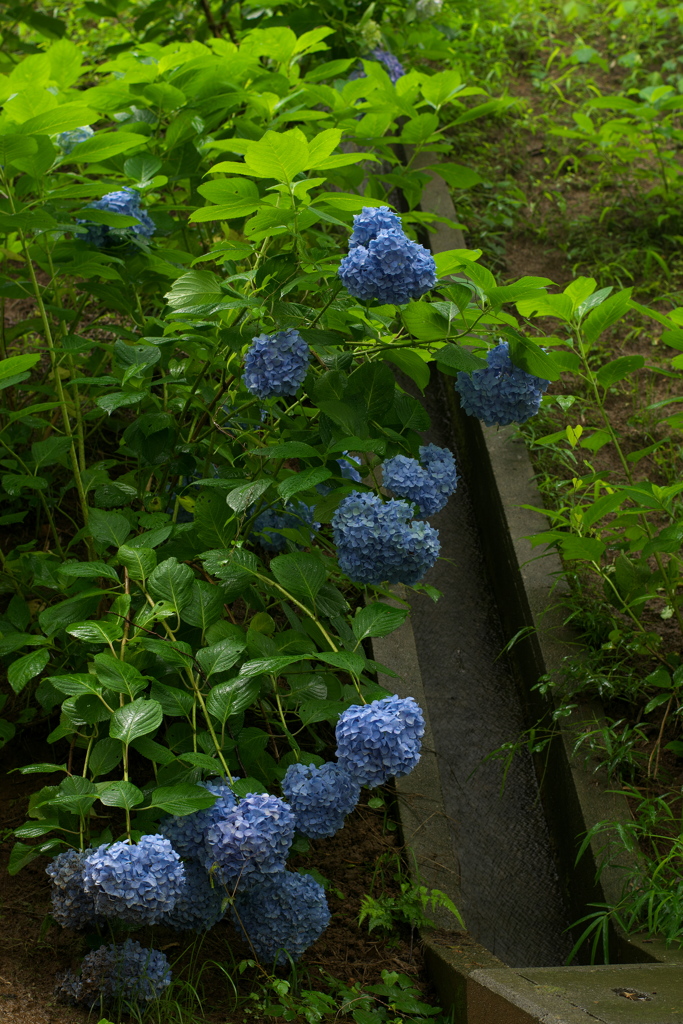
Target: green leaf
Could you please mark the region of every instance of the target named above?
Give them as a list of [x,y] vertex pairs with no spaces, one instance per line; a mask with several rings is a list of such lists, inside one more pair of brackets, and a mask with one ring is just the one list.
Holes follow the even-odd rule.
[[11,875],[15,875],[24,867],[38,857],[48,854],[63,846],[62,840],[53,839],[38,845],[30,845],[19,842],[15,843],[10,854],[7,871]]
[[138,787],[127,781],[114,781],[101,784],[103,787],[99,793],[99,799],[106,806],[118,807],[126,809],[131,809],[144,801],[144,795]]
[[366,664],[366,657],[361,653],[346,651],[340,651],[338,652],[317,652],[316,657],[327,664],[347,672],[357,677],[361,675],[365,668]]
[[450,329],[449,321],[428,303],[429,302],[412,302],[402,310],[401,315],[406,328],[412,336],[422,341],[444,341],[448,336]]
[[159,702],[165,715],[176,717],[191,717],[194,705],[193,696],[185,690],[175,686],[171,686],[154,679],[151,686],[150,697]]
[[428,384],[430,379],[429,364],[416,352],[409,349],[397,349],[396,351],[382,352],[382,358],[396,366],[418,386],[423,393]]
[[93,777],[105,775],[117,767],[122,759],[123,753],[123,749],[120,742],[109,737],[106,737],[97,741],[92,749],[88,764],[89,770]]
[[310,168],[309,148],[304,135],[298,128],[282,133],[267,131],[259,141],[252,144],[245,155],[246,170],[260,177],[272,178],[281,183],[292,183],[296,175]]
[[138,699],[115,710],[110,721],[110,736],[121,741],[126,744],[139,737],[155,732],[161,724],[163,717],[162,707],[157,701],[143,698]]
[[444,163],[424,168],[420,168],[420,170],[434,173],[444,179],[450,187],[468,189],[482,182],[481,176],[471,168],[450,162]]
[[92,562],[69,562],[59,566],[58,572],[61,576],[81,578],[100,578],[102,577],[113,580],[119,583],[118,575],[113,567],[101,561],[94,561]]
[[606,544],[597,538],[581,537],[569,534],[559,536],[558,540],[563,556],[568,559],[585,560],[599,562],[606,549]]
[[352,628],[354,635],[359,642],[368,637],[384,637],[399,628],[403,623],[409,614],[406,609],[397,609],[383,603],[377,602],[359,610],[352,622]]
[[454,375],[458,372],[463,371],[469,373],[487,366],[486,360],[470,353],[460,346],[453,344],[448,344],[436,352],[435,357],[439,370]]
[[228,718],[245,710],[258,698],[260,691],[260,683],[258,679],[242,679],[238,677],[218,684],[212,688],[206,699],[207,709],[210,715],[216,719],[223,726]]
[[320,457],[318,450],[308,444],[301,442],[285,442],[278,444],[272,445],[265,448],[252,449],[248,454],[257,455],[262,458],[271,459],[287,459]]
[[31,445],[31,452],[35,465],[36,469],[42,465],[50,465],[60,461],[70,452],[72,443],[70,437],[53,437],[41,442],[36,442]]
[[134,547],[123,545],[118,548],[117,556],[122,565],[127,569],[129,577],[135,581],[145,581],[157,565],[157,557],[153,549],[145,547]]
[[115,657],[109,653],[104,652],[95,655],[94,662],[97,677],[105,688],[126,694],[132,698],[147,687],[148,681],[134,666]]
[[7,673],[9,683],[15,693],[20,693],[29,681],[41,673],[49,662],[50,654],[48,650],[42,649],[30,653],[19,658],[10,664]]
[[90,590],[51,606],[39,614],[38,621],[41,628],[47,636],[51,636],[61,629],[70,625],[86,616],[94,613],[103,596],[103,591],[98,588],[94,590]]
[[157,764],[165,765],[174,763],[176,759],[173,753],[165,746],[153,740],[148,736],[135,739],[131,745],[133,749],[149,760]]
[[267,491],[273,481],[269,479],[262,478],[240,485],[229,492],[226,499],[228,505],[238,514],[244,512]]
[[0,380],[14,376],[32,368],[40,360],[40,354],[36,353],[8,357],[0,360]]
[[183,816],[212,807],[217,797],[202,787],[189,784],[180,784],[176,786],[160,787],[151,792],[150,805],[161,809],[174,816]]
[[628,288],[614,294],[609,297],[589,314],[583,324],[583,332],[585,340],[588,346],[592,346],[604,331],[618,321],[629,310],[632,289]]
[[182,610],[181,619],[190,625],[201,628],[203,632],[221,618],[224,602],[224,594],[219,587],[204,580],[193,580],[191,595],[189,600]]
[[232,788],[237,797],[242,798],[252,794],[264,793],[268,792],[267,788],[257,779],[253,777],[247,777],[247,778],[236,780]]
[[429,113],[422,113],[411,119],[404,125],[401,136],[401,140],[410,144],[418,145],[427,141],[439,127],[439,119],[438,115]]
[[634,355],[630,356],[623,356],[613,360],[600,368],[596,374],[596,378],[599,384],[606,388],[625,378],[631,373],[644,367],[645,363],[645,358],[641,355]]
[[394,399],[395,385],[394,375],[384,361],[375,360],[361,364],[349,377],[345,397],[345,401],[354,396],[358,396],[363,402],[369,419],[379,419],[391,408]]
[[123,630],[119,623],[104,621],[86,621],[73,623],[64,630],[83,642],[99,644],[111,643],[116,640],[120,640],[123,635]]
[[206,677],[225,671],[233,667],[246,647],[246,635],[243,640],[231,637],[207,647],[199,649],[196,653],[196,659]]
[[164,640],[146,637],[136,638],[135,642],[139,647],[152,652],[169,664],[178,666],[182,668],[188,668],[192,663],[192,652],[189,644],[179,641]]
[[292,497],[303,491],[314,489],[317,485],[328,479],[333,475],[331,471],[321,466],[305,469],[285,479],[278,484],[277,491],[286,502],[290,501]]
[[236,531],[236,525],[233,520],[232,513],[226,505],[225,497],[215,490],[204,489],[199,494],[195,502],[193,513],[198,535],[202,544],[208,545],[229,546],[234,538]]
[[121,131],[108,132],[99,130],[95,135],[75,145],[71,153],[66,159],[70,163],[84,163],[101,162],[119,154],[146,145],[146,139],[139,134]]
[[151,595],[169,602],[178,612],[191,600],[194,579],[194,575],[189,566],[178,562],[176,558],[172,557],[159,564],[149,577],[148,585]]
[[101,548],[109,546],[120,547],[131,532],[131,527],[127,518],[120,513],[94,508],[90,508],[88,516],[88,531],[90,535]]
[[327,578],[327,571],[321,558],[311,553],[297,552],[290,554],[280,555],[272,559],[270,565],[271,570],[280,584],[295,596],[304,598],[310,601],[314,607],[316,595]]
[[512,329],[504,328],[500,332],[509,340],[510,352],[510,357],[514,365],[518,366],[527,372],[547,381],[554,381],[560,379],[561,373],[554,360],[536,343],[520,335]]
[[279,675],[283,670],[291,665],[306,660],[311,655],[294,655],[286,656],[282,655],[255,659],[245,662],[240,669],[238,679],[250,678],[259,675],[266,674]]

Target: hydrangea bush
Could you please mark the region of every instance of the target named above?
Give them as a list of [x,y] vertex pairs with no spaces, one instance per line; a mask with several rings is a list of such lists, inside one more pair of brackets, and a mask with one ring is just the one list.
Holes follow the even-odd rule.
[[[415,152],[446,152],[450,143],[441,126],[458,117],[475,118],[478,100],[423,70],[396,89],[382,72],[350,84],[360,117],[349,117],[347,101],[330,108],[308,70],[329,57],[324,39],[301,38],[301,50],[278,71],[278,89],[303,112],[295,128],[272,129],[267,44],[258,27],[233,47],[226,39],[132,45],[80,70],[80,52],[68,36],[31,54],[35,83],[15,75],[0,120],[0,133],[9,137],[1,172],[8,209],[3,220],[6,294],[14,294],[11,265],[25,269],[37,312],[27,351],[12,348],[23,335],[7,333],[0,366],[6,410],[3,497],[0,638],[12,693],[52,722],[56,764],[30,767],[50,780],[32,800],[29,821],[17,829],[11,871],[46,855],[56,923],[90,932],[103,918],[118,942],[88,955],[81,971],[62,981],[74,999],[145,1002],[169,983],[166,963],[125,935],[145,925],[200,932],[214,926],[232,900],[253,947],[263,959],[298,958],[330,919],[319,884],[286,868],[293,840],[323,839],[341,828],[362,787],[384,784],[416,765],[424,726],[418,706],[380,688],[366,642],[390,633],[408,614],[383,603],[387,585],[412,586],[434,596],[428,574],[439,555],[438,533],[423,517],[447,510],[458,480],[452,453],[428,443],[429,416],[412,391],[426,388],[431,368],[453,374],[475,365],[468,384],[478,395],[481,370],[505,381],[505,402],[537,408],[558,347],[544,353],[531,320],[513,317],[515,286],[501,294],[471,249],[433,255],[420,244],[429,217],[416,207],[425,172],[403,167],[387,140],[368,136],[368,124],[385,124],[388,138],[433,127]],[[374,25],[352,57],[374,50],[393,82],[403,70]],[[315,768],[300,762],[327,736],[331,758],[336,725],[337,760]],[[410,201],[404,215],[371,196],[392,195],[399,173]],[[495,343],[504,334],[508,348],[484,364],[462,348]],[[23,128],[43,79],[41,134]],[[254,95],[246,123],[232,100]],[[219,65],[225,102],[210,88]],[[0,739],[12,734],[13,722],[1,719]]]
[[529,373],[514,364],[510,356],[508,342],[502,342],[487,353],[487,367],[469,373],[459,372],[455,385],[465,412],[480,419],[488,426],[503,426],[513,423],[524,423],[538,412],[542,398],[549,385],[549,381]]

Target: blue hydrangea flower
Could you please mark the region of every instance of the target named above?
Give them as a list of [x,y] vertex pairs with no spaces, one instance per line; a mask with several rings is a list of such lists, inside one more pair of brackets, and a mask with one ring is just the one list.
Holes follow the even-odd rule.
[[524,423],[538,412],[542,397],[549,385],[549,381],[533,375],[514,365],[510,359],[508,342],[503,342],[487,353],[487,367],[468,373],[462,371],[458,373],[455,385],[465,412],[479,418],[488,426],[498,425],[504,426],[514,422]]
[[311,356],[310,349],[297,330],[289,329],[270,335],[262,334],[254,338],[245,356],[245,372],[241,378],[249,392],[263,399],[274,396],[285,395],[294,395],[305,378]]
[[159,998],[163,991],[171,983],[171,972],[169,963],[164,953],[157,950],[145,948],[138,942],[129,938],[124,943],[107,945],[87,954],[81,963],[80,977],[69,971],[58,980],[57,994],[70,1000],[83,1002],[91,1006],[102,1002],[106,1005],[147,1003]]
[[144,835],[136,846],[124,841],[99,847],[85,859],[83,874],[85,892],[93,896],[96,913],[106,917],[115,917],[132,924],[154,924],[173,908],[182,891],[184,882],[184,868],[180,858],[168,839],[160,835]]
[[381,231],[364,246],[356,243],[341,262],[338,272],[338,276],[351,295],[361,301],[377,300],[381,304],[403,304],[420,297],[435,286],[437,278],[434,259],[424,247],[408,239],[399,227]]
[[356,483],[361,483],[362,479],[361,475],[355,467],[349,463],[349,459],[358,466],[362,465],[361,459],[355,456],[350,455],[346,450],[343,454],[346,458],[336,459],[337,462],[340,467],[340,471],[342,478],[350,480]]
[[286,538],[281,534],[273,531],[284,529],[298,529],[304,524],[318,530],[321,524],[314,521],[314,508],[303,502],[295,501],[290,504],[287,511],[274,508],[268,509],[259,515],[254,522],[253,530],[260,534],[259,541],[264,550],[277,553],[285,551],[287,547]]
[[424,468],[414,459],[399,455],[387,460],[382,464],[383,484],[395,494],[414,502],[418,505],[421,515],[426,516],[435,514],[445,507],[450,496],[455,490],[457,485],[457,476],[454,458],[450,451],[431,444],[420,447],[419,452]]
[[235,808],[220,820],[213,823],[205,832],[205,845],[206,853],[203,861],[207,871],[215,870],[216,877],[221,884],[245,888],[270,875],[282,871],[294,837],[295,827],[295,818],[289,806],[279,798],[268,794],[251,794],[242,799]]
[[349,250],[358,246],[367,247],[370,241],[376,238],[381,231],[394,230],[403,232],[402,223],[400,217],[386,206],[366,207],[358,214],[354,216],[352,233],[349,240]]
[[173,847],[182,857],[195,858],[202,858],[204,854],[204,832],[213,822],[223,817],[236,806],[237,800],[229,784],[220,778],[198,783],[218,798],[212,807],[197,811],[185,816],[168,816],[159,823],[159,832],[170,841]]
[[373,59],[382,63],[385,67],[391,80],[393,84],[406,73],[401,63],[391,52],[384,50],[379,46],[370,52]]
[[414,513],[408,502],[392,500],[384,503],[376,494],[352,492],[337,508],[332,521],[334,539],[340,568],[356,583],[377,584],[381,582],[415,584],[435,562],[440,550],[437,531],[424,521],[410,522]]
[[237,928],[246,938],[259,958],[267,963],[286,964],[290,958],[295,961],[318,939],[329,923],[330,915],[323,887],[312,876],[283,871],[273,878],[263,882],[246,893],[238,894],[233,910],[233,917]]
[[83,871],[85,860],[94,850],[79,851],[70,849],[61,853],[50,862],[45,870],[52,880],[51,887],[52,916],[62,927],[78,929],[94,925],[97,921],[93,895],[85,892],[83,886]]
[[60,147],[65,155],[69,155],[77,144],[86,140],[94,135],[93,129],[88,126],[83,126],[76,129],[60,133],[57,138],[57,143]]
[[418,764],[425,725],[421,709],[412,697],[402,698],[395,695],[362,706],[353,705],[341,714],[336,727],[337,755],[339,764],[362,784],[371,787],[379,786],[392,777],[397,778],[407,774]]
[[88,229],[84,239],[91,245],[100,247],[130,242],[131,235],[149,239],[155,233],[155,225],[148,213],[141,207],[139,194],[134,188],[124,187],[123,189],[109,193],[93,203],[88,204],[88,208],[98,209],[137,218],[137,224],[127,228],[115,228],[100,224],[92,224],[85,221]]
[[282,782],[283,793],[296,817],[296,829],[308,838],[322,838],[332,836],[343,827],[345,817],[353,810],[359,800],[360,786],[341,766],[330,762],[318,767],[296,763],[289,766]]
[[163,917],[161,923],[176,930],[200,932],[207,931],[222,919],[224,915],[223,905],[224,892],[221,888],[213,886],[204,866],[193,859],[185,862],[185,883],[173,909]]

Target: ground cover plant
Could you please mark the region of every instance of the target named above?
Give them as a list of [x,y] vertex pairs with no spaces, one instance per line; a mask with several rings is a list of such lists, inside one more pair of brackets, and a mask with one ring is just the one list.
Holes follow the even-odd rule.
[[[458,210],[471,242],[484,248],[486,265],[502,274],[544,273],[567,285],[566,296],[595,295],[607,287],[615,321],[599,339],[584,338],[576,349],[581,363],[554,387],[539,416],[523,427],[550,515],[550,529],[536,538],[539,554],[548,541],[560,549],[570,590],[565,614],[583,648],[567,663],[562,686],[541,682],[557,698],[557,715],[570,716],[577,703],[599,698],[607,715],[576,735],[576,756],[596,763],[605,784],[626,792],[633,816],[631,824],[599,823],[596,834],[631,849],[634,859],[619,905],[598,908],[585,924],[596,958],[609,957],[607,924],[614,918],[626,931],[648,930],[678,942],[682,933],[679,886],[681,748],[679,687],[681,643],[680,564],[680,311],[679,212],[680,6],[664,3],[636,2],[596,6],[527,3],[482,19],[467,53],[472,74],[492,77],[520,101],[506,116],[510,131],[478,132],[461,149],[461,158],[480,174],[483,183],[459,197]],[[542,330],[582,337],[580,306],[572,310],[565,299],[531,300],[523,309],[539,318]],[[524,742],[542,746],[546,725],[531,730]]]

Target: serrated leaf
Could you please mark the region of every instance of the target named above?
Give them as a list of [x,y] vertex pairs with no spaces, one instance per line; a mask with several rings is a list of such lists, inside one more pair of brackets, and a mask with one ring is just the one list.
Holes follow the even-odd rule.
[[20,693],[28,682],[40,674],[49,662],[50,656],[49,651],[44,649],[31,652],[17,659],[10,664],[7,673],[9,683],[16,694]]
[[181,619],[190,625],[201,628],[203,632],[221,618],[224,602],[224,595],[221,588],[206,581],[194,579],[191,595],[189,600],[182,610]]
[[106,806],[118,807],[126,809],[131,809],[144,801],[144,795],[138,787],[131,783],[126,781],[112,781],[114,782],[101,784],[105,787],[100,791],[99,796],[100,801]]
[[366,665],[366,659],[364,655],[360,653],[347,651],[340,651],[338,652],[317,652],[316,657],[325,663],[349,673],[355,676],[360,676],[364,670]]
[[246,647],[246,636],[243,641],[231,637],[205,648],[200,648],[196,653],[196,659],[206,677],[228,670],[235,664]]
[[314,605],[316,595],[327,578],[327,572],[324,564],[318,556],[302,552],[298,552],[290,554],[280,555],[271,560],[270,568],[279,583],[295,596],[306,598]]
[[120,639],[123,635],[123,630],[119,623],[98,620],[78,622],[66,627],[65,631],[83,642],[101,644],[108,644]]
[[126,744],[139,737],[144,736],[156,731],[163,719],[163,712],[160,704],[154,700],[143,698],[138,699],[115,710],[110,721],[110,736],[121,741]]
[[352,622],[352,628],[354,635],[359,642],[368,637],[384,637],[399,628],[403,623],[409,614],[406,609],[397,609],[378,601],[358,611]]
[[120,547],[131,532],[131,527],[127,518],[119,513],[90,507],[88,518],[88,531],[91,537],[102,547],[109,546]]
[[257,678],[243,679],[238,678],[220,683],[213,687],[206,699],[208,712],[223,725],[228,718],[245,710],[258,698],[260,691],[260,683]]
[[324,467],[321,466],[308,468],[285,479],[278,484],[277,489],[281,497],[287,502],[298,493],[312,489],[332,476],[332,472]]
[[104,687],[119,693],[123,693],[133,698],[148,686],[148,682],[134,666],[115,657],[109,653],[101,653],[94,656],[94,661],[97,677]]
[[273,480],[261,478],[241,485],[231,490],[228,494],[226,500],[228,505],[237,513],[245,512],[248,508],[266,492],[271,485]]
[[211,807],[217,798],[202,787],[189,784],[180,784],[175,786],[159,787],[153,791],[150,798],[150,805],[161,809],[174,816],[184,816]]
[[113,567],[103,562],[96,561],[92,562],[79,562],[75,563],[71,562],[60,565],[58,570],[59,574],[67,577],[84,578],[98,578],[102,577],[114,580],[119,583],[118,575]]
[[596,374],[596,378],[599,384],[604,387],[608,387],[627,377],[630,373],[643,368],[645,364],[645,358],[641,355],[633,355],[631,356],[623,356],[613,360],[600,368]]
[[149,576],[148,587],[152,595],[168,602],[179,612],[191,599],[194,575],[190,567],[172,557],[159,564]]
[[110,737],[105,737],[93,745],[88,764],[89,770],[93,777],[105,775],[117,767],[123,757],[123,749],[120,742]]
[[133,547],[123,544],[117,551],[118,559],[128,572],[129,577],[133,580],[144,582],[156,567],[157,563],[157,557],[155,552],[152,548],[142,547]]

